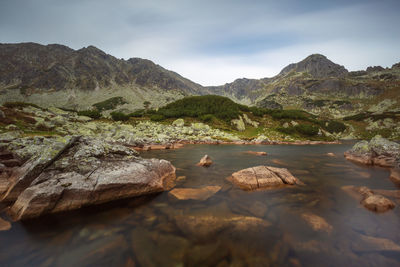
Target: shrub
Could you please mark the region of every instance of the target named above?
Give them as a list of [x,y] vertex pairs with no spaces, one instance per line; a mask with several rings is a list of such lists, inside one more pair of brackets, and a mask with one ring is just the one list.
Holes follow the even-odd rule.
[[211,122],[213,120],[214,116],[210,114],[205,114],[207,115],[203,115],[200,117],[200,121],[201,120],[204,122]]
[[286,119],[303,120],[307,121],[310,120],[311,114],[301,110],[273,110],[269,111],[270,115],[275,119]]
[[110,114],[113,120],[116,121],[125,121],[129,120],[130,116],[130,115],[125,114],[121,112],[111,112]]
[[82,111],[78,111],[77,115],[78,114],[80,116],[86,116],[94,119],[98,119],[102,117],[102,114],[97,110],[84,110]]
[[346,130],[346,126],[342,122],[334,121],[330,121],[327,126],[326,129],[331,133],[338,133],[342,132]]
[[299,125],[293,126],[285,128],[286,127],[278,127],[277,130],[281,132],[289,135],[297,133],[301,135],[308,136],[314,136],[318,134],[319,130],[319,128],[315,126],[306,124],[301,124]]
[[129,114],[130,117],[142,117],[144,115],[145,111],[142,109],[140,110],[138,110],[134,112]]
[[44,108],[42,108],[37,105],[32,103],[18,102],[6,102],[2,105],[5,107],[10,108],[21,108],[30,106],[33,107],[40,109],[44,110],[42,109]]
[[315,126],[311,125],[304,124],[300,124],[300,125],[295,126],[296,131],[303,135],[310,136],[314,136],[318,134],[319,130],[319,128]]
[[98,111],[111,110],[115,108],[119,105],[121,105],[127,103],[123,98],[124,97],[113,97],[104,101],[93,104],[93,105]]
[[204,96],[196,96],[188,97],[181,99],[169,104],[164,107],[159,109],[157,113],[162,115],[167,118],[192,117],[200,117],[204,115],[210,114],[222,120],[229,121],[236,118],[241,114],[243,110],[250,110],[247,106],[237,104],[228,98],[220,96],[210,95],[206,95]]
[[165,119],[165,117],[163,115],[159,114],[154,114],[150,116],[150,120],[155,121],[161,121]]

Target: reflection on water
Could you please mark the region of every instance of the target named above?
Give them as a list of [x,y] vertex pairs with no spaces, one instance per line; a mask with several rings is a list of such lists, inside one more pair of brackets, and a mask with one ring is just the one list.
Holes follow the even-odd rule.
[[[364,241],[369,237],[383,238],[400,245],[400,225],[398,208],[383,214],[376,214],[367,210],[340,189],[345,185],[366,186],[377,189],[396,189],[389,179],[387,169],[358,166],[346,161],[342,155],[352,145],[284,146],[191,145],[178,150],[153,151],[141,153],[143,157],[163,158],[171,161],[177,168],[177,176],[187,177],[178,182],[177,187],[201,187],[207,185],[220,185],[222,189],[206,201],[178,201],[169,197],[167,192],[156,195],[127,200],[68,213],[49,216],[23,223],[14,223],[10,231],[0,232],[0,265],[5,266],[145,266],[341,266],[377,266],[400,265],[400,253],[396,248],[382,250],[382,246],[372,244]],[[235,171],[257,165],[268,165],[287,168],[307,185],[268,191],[245,192],[232,186],[225,178]],[[301,216],[305,213],[319,216],[332,226],[332,231],[314,230]],[[199,167],[195,165],[204,154],[209,154],[215,163],[209,168]],[[268,152],[268,156],[256,156],[244,152],[250,150]],[[336,157],[327,156],[328,151],[334,153]]]

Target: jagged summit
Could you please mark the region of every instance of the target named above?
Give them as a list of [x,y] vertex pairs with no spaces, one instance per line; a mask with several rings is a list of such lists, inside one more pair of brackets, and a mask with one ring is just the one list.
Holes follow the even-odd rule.
[[344,67],[333,62],[329,60],[326,56],[319,54],[312,54],[300,62],[291,64],[284,68],[280,73],[280,75],[286,74],[292,71],[299,72],[306,72],[315,78],[339,77],[345,76],[349,72]]

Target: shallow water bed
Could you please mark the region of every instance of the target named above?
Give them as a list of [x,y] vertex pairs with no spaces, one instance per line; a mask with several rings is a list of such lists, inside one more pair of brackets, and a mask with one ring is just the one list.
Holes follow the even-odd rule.
[[[389,173],[386,169],[359,166],[343,159],[343,152],[350,148],[351,144],[337,145],[293,146],[285,145],[268,146],[262,145],[189,145],[177,150],[150,151],[140,153],[145,158],[155,157],[170,160],[177,168],[177,176],[181,176],[176,187],[196,188],[211,185],[222,186],[221,190],[206,200],[177,200],[169,196],[167,191],[156,195],[121,201],[68,213],[48,216],[22,223],[14,223],[9,231],[0,232],[0,266],[63,266],[67,265],[88,266],[267,266],[387,266],[400,264],[400,216],[398,207],[380,215],[367,210],[340,188],[346,185],[366,186],[373,189],[397,189],[389,179]],[[247,192],[235,187],[225,179],[235,171],[258,165],[267,165],[286,168],[306,185],[265,191]],[[205,153],[212,157],[214,164],[207,168],[195,165]],[[244,153],[249,150],[267,152],[268,156],[260,156]],[[327,156],[328,151],[334,153],[335,157]]]

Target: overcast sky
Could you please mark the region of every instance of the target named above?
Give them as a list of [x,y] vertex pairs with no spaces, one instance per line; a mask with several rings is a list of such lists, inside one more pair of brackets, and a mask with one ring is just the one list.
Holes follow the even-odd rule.
[[400,61],[400,0],[311,0],[307,1],[293,0],[270,1],[266,0],[202,0],[196,1],[180,0],[24,0],[0,0],[0,43],[37,42],[42,44],[59,43],[78,49],[89,45],[93,45],[110,54],[119,58],[139,57],[149,59],[162,66],[203,85],[220,85],[238,78],[261,78],[276,75],[282,68],[290,63],[299,61],[313,53],[320,53],[351,70],[363,69],[371,65],[381,65],[386,67]]

